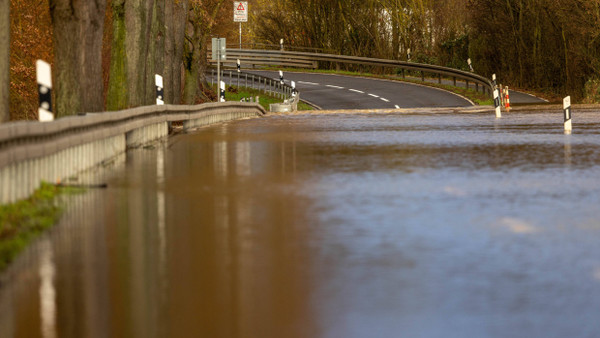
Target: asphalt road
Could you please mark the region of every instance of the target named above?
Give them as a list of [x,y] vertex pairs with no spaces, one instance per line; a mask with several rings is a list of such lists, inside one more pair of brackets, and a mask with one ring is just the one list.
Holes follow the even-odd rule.
[[[439,89],[407,83],[393,81],[347,76],[328,74],[300,73],[284,73],[285,82],[295,81],[302,100],[308,101],[324,109],[382,109],[405,108],[434,107],[461,107],[474,105],[470,101],[458,95]],[[252,73],[279,79],[279,72],[267,71],[253,71]]]

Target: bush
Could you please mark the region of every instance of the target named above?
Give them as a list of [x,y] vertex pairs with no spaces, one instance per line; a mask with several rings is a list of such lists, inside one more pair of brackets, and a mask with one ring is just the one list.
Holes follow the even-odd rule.
[[583,103],[600,103],[600,79],[596,77],[593,77],[587,81],[584,87],[584,94]]

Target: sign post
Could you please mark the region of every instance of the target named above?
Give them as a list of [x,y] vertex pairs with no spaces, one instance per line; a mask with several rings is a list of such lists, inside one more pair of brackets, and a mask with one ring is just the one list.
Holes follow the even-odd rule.
[[233,3],[234,15],[234,22],[239,22],[239,48],[242,49],[242,22],[247,22],[248,20],[248,2],[246,1],[234,1]]
[[226,60],[226,38],[212,38],[212,60],[217,62],[217,84],[219,84],[221,76],[220,65],[221,60]]

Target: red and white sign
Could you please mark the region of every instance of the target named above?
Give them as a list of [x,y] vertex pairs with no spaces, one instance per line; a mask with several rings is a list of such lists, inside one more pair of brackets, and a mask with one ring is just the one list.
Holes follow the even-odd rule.
[[248,2],[246,1],[234,1],[233,3],[234,15],[234,22],[247,22],[248,20]]

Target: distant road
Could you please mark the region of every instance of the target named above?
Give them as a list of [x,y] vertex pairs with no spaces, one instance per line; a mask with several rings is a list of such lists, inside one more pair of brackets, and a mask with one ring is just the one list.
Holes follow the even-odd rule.
[[[457,107],[472,106],[472,102],[460,96],[440,89],[403,82],[337,75],[312,73],[293,73],[289,72],[284,74],[285,82],[295,81],[297,88],[301,94],[301,98],[314,104],[323,109],[382,109],[405,108],[436,107]],[[270,71],[250,71],[256,74],[279,79],[278,72]]]

